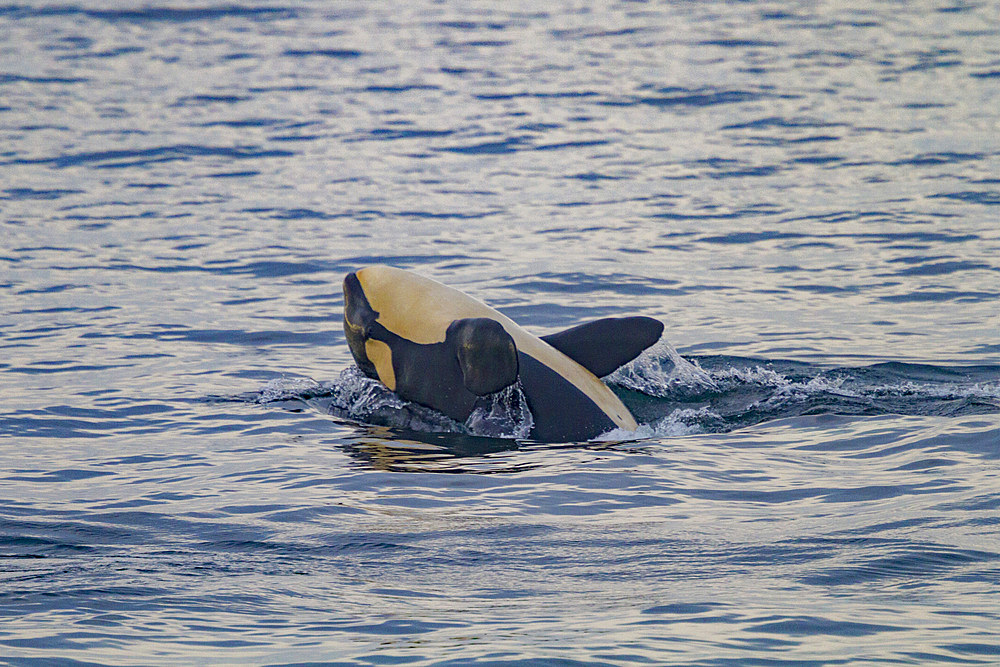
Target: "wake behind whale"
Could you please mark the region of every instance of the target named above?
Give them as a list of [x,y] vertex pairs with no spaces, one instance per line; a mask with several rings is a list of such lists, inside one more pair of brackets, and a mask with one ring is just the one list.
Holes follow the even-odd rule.
[[[956,417],[1000,412],[1000,366],[944,366],[890,362],[858,367],[833,366],[785,360],[727,356],[681,356],[663,339],[658,344],[604,380],[638,420],[637,431],[611,430],[597,437],[602,440],[630,440],[728,432],[782,419],[825,414],[864,417],[891,415]],[[402,400],[378,381],[365,377],[353,364],[332,381],[320,382],[307,378],[276,378],[243,399],[294,409],[306,408],[361,427],[377,426],[408,434],[444,434],[529,441],[531,415],[516,386],[496,395],[488,412],[462,423],[418,404]]]

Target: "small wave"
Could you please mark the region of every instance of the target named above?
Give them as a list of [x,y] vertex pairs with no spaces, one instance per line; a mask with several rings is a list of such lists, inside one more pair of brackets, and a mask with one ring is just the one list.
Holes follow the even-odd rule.
[[[723,417],[723,430],[730,430],[770,420],[807,414],[951,416],[1000,412],[1000,381],[994,381],[992,377],[1000,377],[1000,369],[968,369],[913,365],[889,368],[884,364],[857,368],[831,367],[780,361],[759,363],[750,359],[709,357],[701,360],[709,366],[709,372],[718,389],[701,397]],[[711,424],[707,430],[716,430]]]
[[901,415],[926,416],[957,416],[1000,412],[1000,369],[979,368],[969,369],[911,365],[878,365],[858,368],[830,367],[777,360],[772,362],[734,357],[708,357],[685,360],[665,341],[629,365],[606,378],[641,422],[637,432],[611,431],[603,439],[658,438],[704,432],[709,433],[726,432],[777,419],[806,415],[829,414],[852,416]]

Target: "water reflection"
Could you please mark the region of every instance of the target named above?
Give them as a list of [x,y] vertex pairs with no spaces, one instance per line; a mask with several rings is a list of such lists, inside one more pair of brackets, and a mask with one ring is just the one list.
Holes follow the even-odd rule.
[[530,469],[531,465],[519,464],[514,461],[464,461],[470,458],[486,458],[493,454],[516,451],[523,445],[519,441],[510,439],[478,437],[455,433],[429,433],[374,426],[357,426],[358,434],[345,438],[344,451],[357,460],[376,469],[387,471],[460,473],[502,473]]

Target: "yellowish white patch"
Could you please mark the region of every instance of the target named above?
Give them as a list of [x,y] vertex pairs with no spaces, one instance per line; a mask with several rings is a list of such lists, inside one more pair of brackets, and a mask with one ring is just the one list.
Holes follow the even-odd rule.
[[378,374],[379,378],[390,390],[395,391],[396,385],[394,370],[392,364],[391,348],[385,342],[370,339],[365,342],[365,351],[369,359],[374,365]]

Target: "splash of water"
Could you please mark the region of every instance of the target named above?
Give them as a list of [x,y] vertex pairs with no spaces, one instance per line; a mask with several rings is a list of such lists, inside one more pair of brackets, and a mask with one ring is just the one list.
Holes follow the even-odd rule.
[[393,409],[402,409],[406,403],[381,383],[364,375],[357,366],[352,365],[343,370],[331,387],[332,400],[331,407],[335,407],[352,415],[363,416],[386,408]]
[[325,391],[323,385],[309,378],[298,377],[294,378],[283,377],[271,379],[263,385],[252,401],[260,404],[289,400],[298,400],[317,395]]
[[643,352],[634,360],[604,378],[606,383],[657,397],[673,397],[680,393],[700,393],[718,388],[712,376],[697,365],[683,358],[665,338],[661,338],[657,343]]
[[520,381],[484,398],[483,402],[488,401],[488,406],[478,405],[466,420],[464,424],[470,434],[482,436],[521,439],[527,438],[534,424]]

